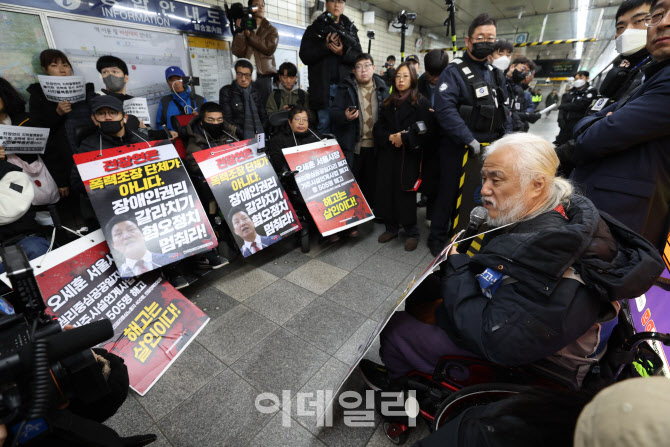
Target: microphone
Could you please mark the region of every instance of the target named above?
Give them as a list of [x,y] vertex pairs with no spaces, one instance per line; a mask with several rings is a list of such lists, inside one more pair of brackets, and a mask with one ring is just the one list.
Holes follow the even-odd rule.
[[470,221],[460,240],[468,239],[468,240],[457,244],[457,252],[462,254],[467,252],[471,245],[473,239],[469,239],[470,238],[478,233],[482,225],[485,223],[488,216],[488,212],[484,206],[478,206],[473,209],[470,214]]

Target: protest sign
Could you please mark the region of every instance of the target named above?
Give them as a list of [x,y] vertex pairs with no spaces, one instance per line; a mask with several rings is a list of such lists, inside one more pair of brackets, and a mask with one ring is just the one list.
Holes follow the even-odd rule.
[[146,98],[140,97],[136,97],[131,99],[125,100],[123,103],[123,109],[124,113],[133,115],[142,120],[144,124],[148,125],[151,124],[151,118]]
[[317,424],[322,425],[327,414],[331,410],[332,402],[336,399],[338,392],[357,366],[367,353],[375,340],[381,333],[397,310],[428,276],[432,274],[446,258],[455,241],[462,236],[463,232],[462,230],[453,239],[427,267],[418,278],[414,277],[402,294],[399,299],[389,310],[376,326],[363,344],[359,346],[357,355],[344,376],[333,390],[332,396],[330,400],[323,409],[321,414],[317,414]]
[[129,278],[215,248],[218,244],[213,230],[187,173],[173,145],[169,144],[151,148],[151,142],[132,145],[74,155],[74,159],[97,217],[103,229],[122,278]]
[[301,224],[266,155],[257,153],[258,143],[254,140],[246,140],[196,152],[193,155],[210,187],[231,231],[237,236],[236,241],[244,257],[249,256],[301,229]]
[[0,124],[0,146],[2,146],[7,154],[43,154],[45,150],[46,145],[50,131],[48,128],[43,128],[5,125]]
[[[210,319],[200,309],[184,297],[156,272],[148,273],[138,278],[123,280],[116,269],[102,231],[98,230],[31,262],[42,297],[47,307],[47,314],[57,319],[62,328],[68,323],[76,327],[107,318],[111,321],[114,331],[114,337],[98,346],[123,358],[128,370],[131,387],[141,395],[145,394],[193,340]],[[1,279],[9,284],[5,274]]]
[[85,82],[83,76],[55,76],[39,75],[38,78],[45,96],[49,101],[56,102],[69,101],[72,103],[86,99]]
[[327,236],[375,218],[356,181],[338,144],[335,140],[324,140],[319,142],[285,149],[282,151],[291,170],[299,172],[295,177],[300,192],[321,234]]

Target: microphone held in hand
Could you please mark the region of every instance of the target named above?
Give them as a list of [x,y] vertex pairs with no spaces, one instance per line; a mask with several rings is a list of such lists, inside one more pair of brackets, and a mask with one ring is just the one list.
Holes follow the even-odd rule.
[[464,242],[459,242],[457,246],[457,253],[466,253],[472,242],[472,237],[478,234],[481,227],[486,221],[488,216],[488,211],[483,206],[478,206],[473,209],[470,214],[470,222],[459,240]]

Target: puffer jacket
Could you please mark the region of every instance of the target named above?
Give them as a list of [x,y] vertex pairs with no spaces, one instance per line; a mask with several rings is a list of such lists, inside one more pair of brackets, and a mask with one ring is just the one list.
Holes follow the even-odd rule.
[[[466,255],[451,255],[442,267],[445,271],[442,281],[443,304],[436,311],[436,322],[460,346],[495,363],[512,366],[531,363],[548,357],[564,349],[572,353],[587,351],[595,346],[571,347],[599,321],[606,321],[605,314],[612,313],[612,301],[639,296],[651,287],[664,268],[661,258],[650,243],[609,216],[598,211],[590,200],[574,194],[566,211],[567,219],[554,210],[493,233],[480,252],[471,258]],[[490,299],[485,296],[476,276],[487,269],[503,274],[502,282]],[[572,266],[584,283],[565,275]]]
[[[240,129],[244,129],[245,110],[244,97],[236,85],[236,81],[234,79],[231,84],[221,87],[219,94],[219,103],[224,110],[223,115],[224,120]],[[260,91],[254,88],[254,84],[252,82],[250,94],[257,110],[262,124],[265,125],[267,119],[265,99]],[[264,129],[257,129],[258,133],[262,133]]]
[[215,139],[205,136],[204,131],[200,124],[202,120],[202,116],[197,116],[190,121],[186,128],[186,132],[188,136],[186,165],[190,172],[195,173],[199,172],[199,168],[192,154],[208,148],[217,147],[235,140],[230,137],[241,138],[237,131],[238,130],[235,126],[231,125],[224,121],[224,129],[229,135],[223,134],[219,139]]

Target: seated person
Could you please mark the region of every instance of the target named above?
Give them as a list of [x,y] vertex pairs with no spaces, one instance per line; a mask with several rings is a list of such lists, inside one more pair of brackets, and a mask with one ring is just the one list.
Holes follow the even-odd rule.
[[296,105],[288,112],[288,126],[284,126],[278,134],[273,136],[268,145],[267,152],[269,158],[277,174],[281,176],[282,173],[290,170],[281,149],[317,142],[321,140],[319,136],[309,128],[310,121],[308,109],[300,105]]
[[[308,93],[298,87],[297,81],[298,77],[297,67],[292,62],[285,62],[279,66],[279,79],[280,81],[278,89],[274,90],[267,100],[266,109],[268,117],[274,113],[281,111],[289,111],[294,105],[299,105],[308,111],[306,112],[311,115],[308,104],[309,104]],[[315,115],[309,118],[316,119]]]
[[245,210],[240,207],[233,207],[227,216],[235,234],[242,239],[243,243],[240,248],[242,255],[247,257],[280,240],[281,236],[277,235],[269,236],[263,236],[258,234],[254,223]]
[[370,362],[362,366],[363,375],[373,387],[382,388],[416,370],[431,374],[438,360],[445,355],[467,355],[509,366],[524,365],[544,359],[572,372],[577,386],[602,352],[595,353],[600,341],[609,336],[602,323],[614,320],[618,310],[616,299],[637,297],[648,289],[663,269],[662,261],[651,244],[607,216],[601,215],[589,200],[575,193],[569,181],[555,176],[559,162],[552,145],[540,137],[530,134],[511,134],[493,143],[486,153],[482,170],[482,201],[488,212],[488,225],[499,230],[489,234],[479,252],[471,258],[452,249],[441,267],[440,303],[434,312],[435,324],[427,324],[405,312],[396,313],[382,333],[380,353],[388,374]]
[[241,129],[243,139],[255,138],[257,134],[264,133],[264,124],[266,120],[266,110],[264,100],[260,91],[255,88],[252,81],[254,67],[248,59],[238,59],[234,65],[235,77],[232,83],[221,88],[219,95],[219,103],[223,109],[223,117],[225,121]]
[[203,97],[192,92],[190,88],[183,85],[184,72],[178,66],[171,66],[165,71],[166,81],[170,89],[170,94],[162,97],[159,103],[156,116],[156,127],[160,128],[165,124],[169,130],[174,130],[172,123],[172,117],[177,115],[198,114],[202,106],[207,101]]
[[186,133],[188,137],[186,166],[192,174],[200,174],[200,170],[192,154],[201,150],[219,146],[238,140],[241,136],[238,129],[224,120],[222,107],[218,104],[213,102],[209,102],[202,105],[199,115],[193,119],[186,127]]

